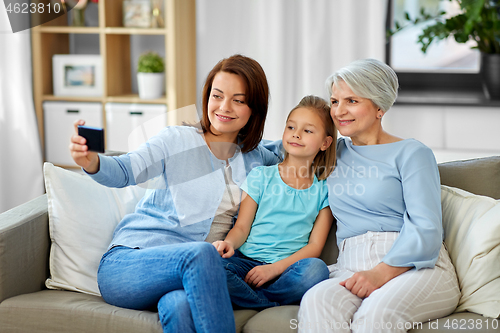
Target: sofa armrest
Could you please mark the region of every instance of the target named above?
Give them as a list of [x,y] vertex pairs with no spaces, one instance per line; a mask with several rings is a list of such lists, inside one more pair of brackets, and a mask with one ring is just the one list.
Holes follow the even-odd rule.
[[45,281],[49,275],[48,261],[50,245],[47,204],[47,196],[43,195],[26,203],[0,214],[0,302],[13,296],[38,291],[44,289]]

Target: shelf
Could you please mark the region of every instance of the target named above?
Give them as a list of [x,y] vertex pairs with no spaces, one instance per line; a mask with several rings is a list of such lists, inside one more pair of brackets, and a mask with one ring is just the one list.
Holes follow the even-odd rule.
[[43,100],[52,101],[68,101],[87,102],[104,102],[104,97],[94,96],[64,96],[44,95],[42,96]]
[[137,35],[165,35],[168,31],[164,28],[136,28],[114,27],[101,28],[97,27],[83,27],[61,26],[41,26],[36,28],[36,31],[42,33],[49,33],[72,34],[98,34],[102,32],[106,34]]
[[167,30],[163,28],[162,29],[158,28],[131,28],[113,27],[109,27],[104,29],[105,34],[114,34],[135,35],[165,35],[167,32]]
[[60,26],[41,26],[35,30],[42,33],[49,33],[72,34],[98,34],[102,32],[106,34],[138,35],[165,35],[168,31],[164,28],[136,28],[114,27],[101,28],[97,27],[82,27]]
[[[102,103],[102,113],[103,127],[107,128],[105,104],[110,102],[121,103],[152,104],[165,104],[169,110],[176,110],[196,103],[196,53],[195,0],[163,0],[162,10],[165,28],[139,28],[123,27],[122,9],[124,0],[99,0],[97,7],[97,14],[92,10],[93,16],[89,16],[92,26],[78,27],[67,25],[70,20],[66,14],[51,20],[41,20],[42,24],[32,29],[33,94],[40,138],[43,147],[45,148],[45,131],[43,101],[94,102]],[[54,96],[53,83],[53,55],[58,54],[85,54],[90,47],[89,39],[93,41],[91,54],[97,49],[102,58],[102,96]],[[136,93],[135,80],[135,63],[139,54],[148,50],[141,42],[154,40],[160,54],[164,55],[165,67],[165,86],[162,97],[150,100],[140,99]],[[171,112],[168,116],[168,124],[177,125],[197,117],[188,112],[178,113]],[[95,40],[99,43],[97,48]]]
[[165,95],[161,98],[157,99],[140,99],[138,95],[139,94],[127,94],[129,95],[113,96],[109,96],[106,98],[106,102],[132,103],[156,104],[167,104],[167,99]]
[[73,34],[99,34],[100,32],[101,31],[99,27],[83,27],[61,26],[41,26],[36,29],[36,31],[43,33],[50,33]]
[[[80,167],[76,165],[67,165],[57,164],[53,164],[56,166],[61,168],[75,170],[75,171],[80,170],[81,170],[81,167]],[[84,173],[83,170],[82,173]]]
[[165,95],[161,98],[155,99],[143,99],[139,98],[138,94],[128,94],[124,95],[117,96],[99,97],[77,96],[64,96],[44,95],[42,96],[43,100],[50,101],[57,101],[92,102],[100,102],[105,103],[109,102],[130,103],[155,104],[167,104],[167,99]]

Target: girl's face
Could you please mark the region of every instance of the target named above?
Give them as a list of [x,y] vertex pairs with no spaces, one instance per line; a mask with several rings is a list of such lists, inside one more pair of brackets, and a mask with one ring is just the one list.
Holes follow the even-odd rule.
[[344,81],[340,81],[337,86],[333,83],[332,87],[331,102],[331,109],[330,113],[336,127],[341,135],[350,137],[355,145],[358,142],[364,142],[369,138],[376,135],[381,126],[379,115],[382,117],[383,113],[371,100],[355,95],[349,87]]
[[314,111],[307,108],[298,108],[289,115],[283,135],[282,141],[284,149],[292,156],[299,157],[314,158],[320,150],[326,150],[332,142],[333,140],[331,136],[327,136],[321,117]]
[[220,72],[215,75],[212,85],[208,102],[208,115],[212,132],[217,135],[226,134],[233,135],[237,135],[242,128],[246,125],[252,113],[246,102],[246,86],[244,80],[238,75],[225,72]]

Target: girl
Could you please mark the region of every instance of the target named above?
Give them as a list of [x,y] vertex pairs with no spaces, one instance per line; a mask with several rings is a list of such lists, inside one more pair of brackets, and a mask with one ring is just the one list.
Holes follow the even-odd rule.
[[292,110],[288,116],[282,142],[286,152],[284,161],[280,165],[253,168],[242,187],[244,193],[239,215],[234,227],[228,234],[224,241],[217,241],[213,243],[219,253],[224,259],[230,296],[233,303],[238,306],[250,308],[262,308],[280,305],[298,303],[305,291],[317,283],[328,278],[328,270],[326,264],[318,258],[324,246],[333,218],[328,205],[326,179],[333,170],[335,162],[335,152],[336,130],[330,117],[327,102],[315,96],[307,96]]
[[336,264],[330,267],[330,279],[311,288],[304,296],[299,311],[299,332],[404,332],[412,324],[446,316],[455,310],[460,296],[456,274],[443,243],[443,231],[441,219],[441,196],[439,172],[433,153],[428,147],[413,139],[404,140],[384,131],[381,120],[395,101],[398,88],[398,77],[389,66],[377,60],[367,59],[356,61],[334,73],[326,82],[331,96],[331,117],[342,135],[337,144],[337,167],[328,180],[330,206],[337,220],[337,240],[339,248],[339,257]]
[[[231,188],[240,184],[253,166],[270,165],[280,162],[278,157],[260,145],[269,100],[268,85],[264,71],[255,60],[238,55],[219,61],[208,75],[203,90],[203,117],[200,128],[176,126],[166,127],[137,150],[118,157],[108,157],[89,152],[83,137],[74,134],[70,148],[73,159],[96,181],[106,186],[119,187],[138,184],[155,177],[157,187],[148,191],[136,207],[135,212],[124,217],[117,227],[108,251],[102,258],[98,273],[98,284],[104,300],[110,304],[133,309],[148,309],[156,305],[164,332],[235,332],[235,323],[220,257],[210,243],[223,238],[232,225],[232,218],[238,209],[238,203],[231,194]],[[74,126],[85,123],[79,120]]]

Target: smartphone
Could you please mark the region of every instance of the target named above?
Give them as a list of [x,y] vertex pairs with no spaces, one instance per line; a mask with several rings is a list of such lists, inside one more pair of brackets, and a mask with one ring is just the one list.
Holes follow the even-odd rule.
[[104,130],[105,129],[101,128],[86,126],[78,126],[78,135],[84,137],[86,140],[86,144],[89,151],[99,152],[100,154],[105,152],[104,146],[105,147]]

